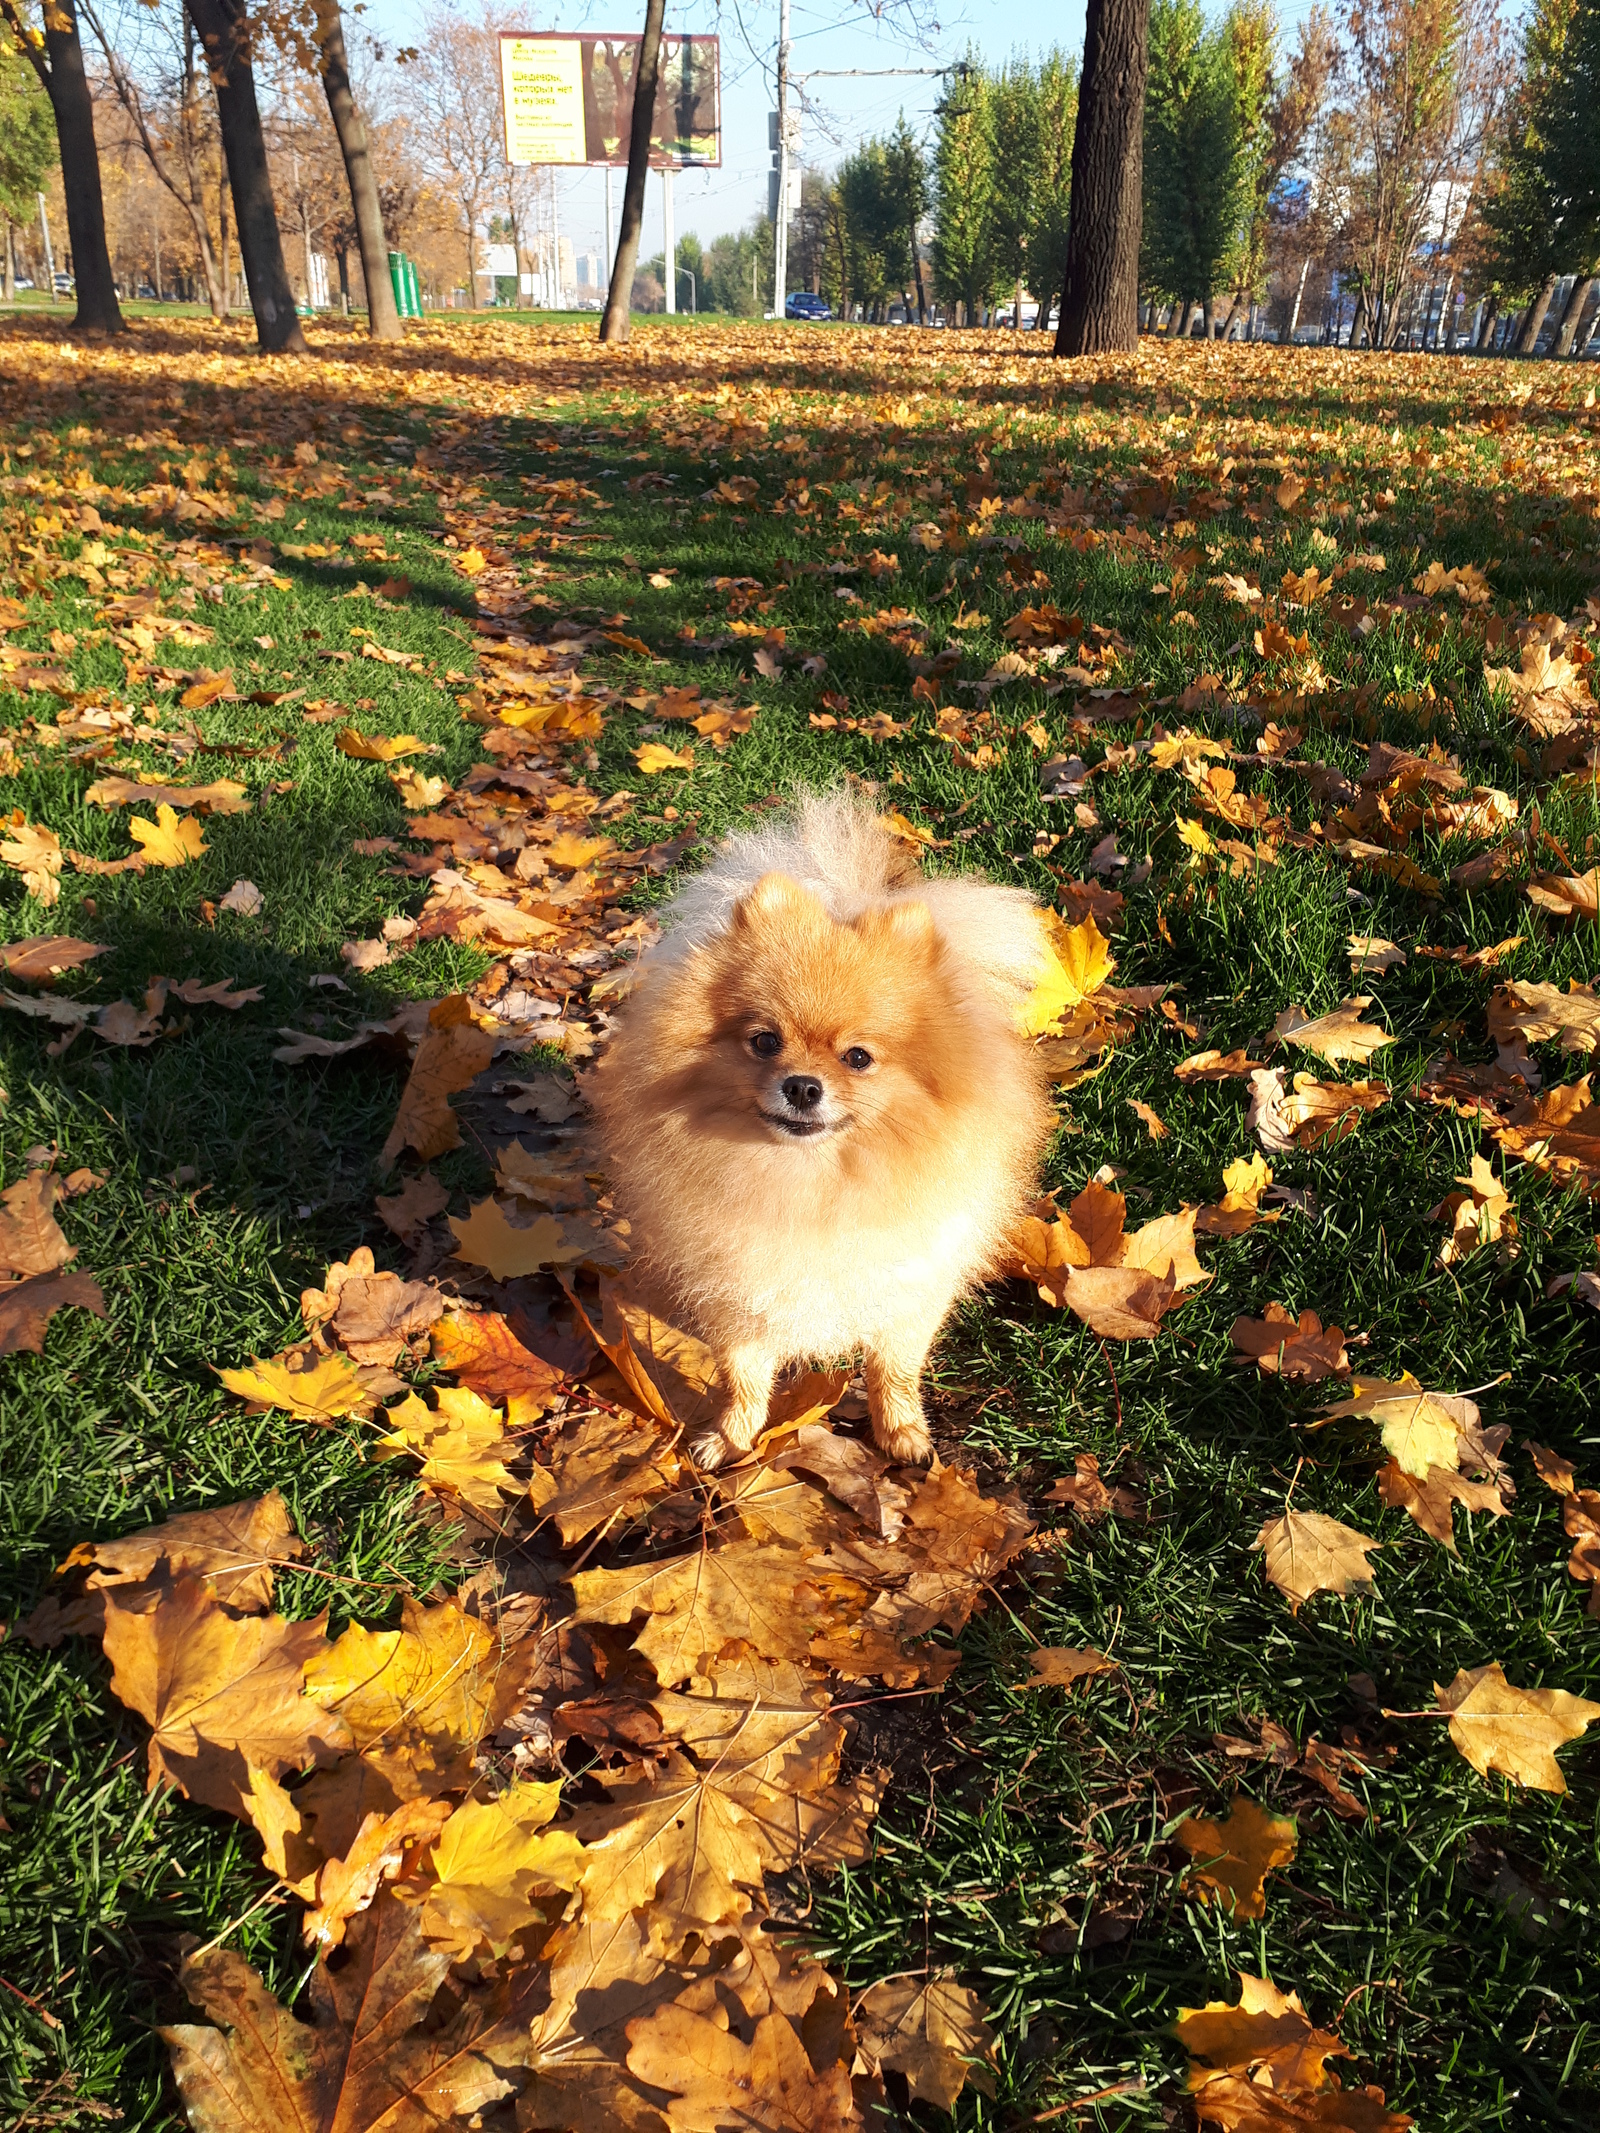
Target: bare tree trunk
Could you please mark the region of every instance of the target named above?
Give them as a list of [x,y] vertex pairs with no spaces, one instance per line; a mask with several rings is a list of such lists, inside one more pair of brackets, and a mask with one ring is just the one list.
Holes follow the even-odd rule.
[[1521,356],[1531,356],[1535,351],[1557,285],[1558,277],[1550,274],[1545,280],[1524,318],[1515,345],[1515,353]]
[[[602,343],[623,343],[629,336],[629,307],[639,248],[654,110],[659,72],[659,49],[666,0],[648,0],[636,69],[628,160],[616,256],[599,334]],[[780,312],[783,293],[779,292]]]
[[[321,78],[339,144],[350,192],[367,296],[369,338],[379,341],[398,341],[403,334],[390,279],[380,197],[364,120],[350,85],[347,52],[338,0],[316,0],[316,32]],[[347,274],[341,261],[341,290],[348,294]]]
[[1552,352],[1554,357],[1564,359],[1571,355],[1575,338],[1585,308],[1597,285],[1597,276],[1577,277],[1561,317],[1556,344]]
[[205,52],[214,87],[243,264],[261,352],[307,353],[290,286],[270,178],[250,53],[248,21],[240,0],[184,0]]
[[1137,349],[1138,264],[1142,215],[1143,110],[1148,57],[1149,0],[1088,0],[1084,55],[1072,154],[1071,193],[1074,211],[1069,220],[1066,263],[1054,355],[1059,357]]
[[1498,293],[1491,291],[1487,298],[1475,345],[1476,351],[1485,352],[1491,345],[1493,332],[1499,315],[1500,301]]
[[219,248],[219,264],[222,304],[219,316],[226,319],[231,309],[231,276],[230,233],[227,184],[225,174],[219,178],[218,201],[220,243]]
[[9,217],[4,217],[3,301],[8,305],[14,302],[16,293],[15,274],[14,231]]
[[43,41],[13,0],[0,0],[0,17],[12,33],[18,48],[26,53],[51,103],[59,143],[70,248],[77,296],[75,329],[97,335],[125,331],[109,254],[92,103],[77,26],[74,0],[51,0],[44,12]]
[[1304,259],[1287,328],[1286,341],[1292,345],[1297,328],[1312,256],[1308,252]]
[[[926,326],[928,310],[922,262],[917,247],[916,232],[914,223],[910,235],[911,254],[914,273],[919,326]],[[1041,306],[1040,322],[1042,326],[1045,307]]]
[[1022,281],[1019,277],[1015,279],[1013,329],[1019,334],[1022,330],[1022,298],[1023,286]]

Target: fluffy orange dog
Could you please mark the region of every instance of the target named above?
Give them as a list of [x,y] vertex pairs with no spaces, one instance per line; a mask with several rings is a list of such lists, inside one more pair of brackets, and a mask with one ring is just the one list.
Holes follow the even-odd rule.
[[874,1436],[892,1459],[918,1462],[932,1455],[919,1381],[930,1346],[957,1298],[996,1265],[1003,1238],[1025,1200],[1052,1116],[1030,1049],[1015,1033],[1014,1010],[1039,975],[1043,944],[1036,906],[1025,892],[967,879],[927,880],[867,808],[838,792],[808,799],[779,824],[731,840],[663,914],[667,929],[626,1006],[596,1084],[609,1177],[650,1273],[667,1287],[715,1352],[730,1399],[719,1425],[690,1447],[703,1466],[750,1449],[764,1425],[776,1372],[789,1361],[862,1351]]

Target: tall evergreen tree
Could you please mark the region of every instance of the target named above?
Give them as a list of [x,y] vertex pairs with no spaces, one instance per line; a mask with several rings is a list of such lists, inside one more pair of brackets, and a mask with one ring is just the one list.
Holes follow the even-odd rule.
[[1078,80],[1075,65],[1057,48],[1051,48],[1039,63],[1035,101],[1038,140],[1027,244],[1029,284],[1039,303],[1038,327],[1044,328],[1053,297],[1061,290],[1066,268],[1072,176],[1072,154],[1078,104]]
[[895,129],[884,146],[889,197],[903,237],[916,294],[919,322],[926,322],[928,303],[918,239],[918,229],[929,208],[929,176],[925,156],[902,111]]
[[[1550,123],[1565,91],[1570,37],[1577,11],[1575,0],[1538,0],[1524,27],[1519,79],[1505,111],[1496,146],[1495,169],[1482,206],[1482,222],[1488,234],[1488,264],[1493,277],[1510,297],[1529,301],[1517,342],[1519,352],[1533,352],[1559,276],[1591,265],[1585,254],[1583,211],[1561,197],[1564,176],[1551,149]],[[1591,111],[1587,130],[1592,138],[1596,121]]]
[[1019,293],[1024,283],[1034,285],[1030,244],[1041,161],[1039,78],[1026,62],[1014,58],[990,86],[994,155],[992,254],[996,282]]
[[1186,318],[1196,302],[1210,309],[1219,290],[1227,286],[1237,259],[1248,191],[1248,166],[1244,151],[1228,26],[1208,27],[1198,0],[1155,0],[1151,13],[1144,152],[1143,280],[1154,289],[1179,301]]

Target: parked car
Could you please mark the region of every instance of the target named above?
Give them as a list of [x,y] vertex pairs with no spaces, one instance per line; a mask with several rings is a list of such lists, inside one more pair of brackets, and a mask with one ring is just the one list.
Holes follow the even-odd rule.
[[786,319],[808,322],[822,322],[831,320],[834,316],[831,306],[821,297],[806,291],[798,291],[788,295],[785,306]]

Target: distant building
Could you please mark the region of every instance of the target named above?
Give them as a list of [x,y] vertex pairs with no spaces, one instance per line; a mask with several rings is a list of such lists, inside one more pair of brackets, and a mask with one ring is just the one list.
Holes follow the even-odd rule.
[[600,259],[596,253],[590,251],[576,257],[574,278],[578,290],[590,293],[597,292],[603,279]]

